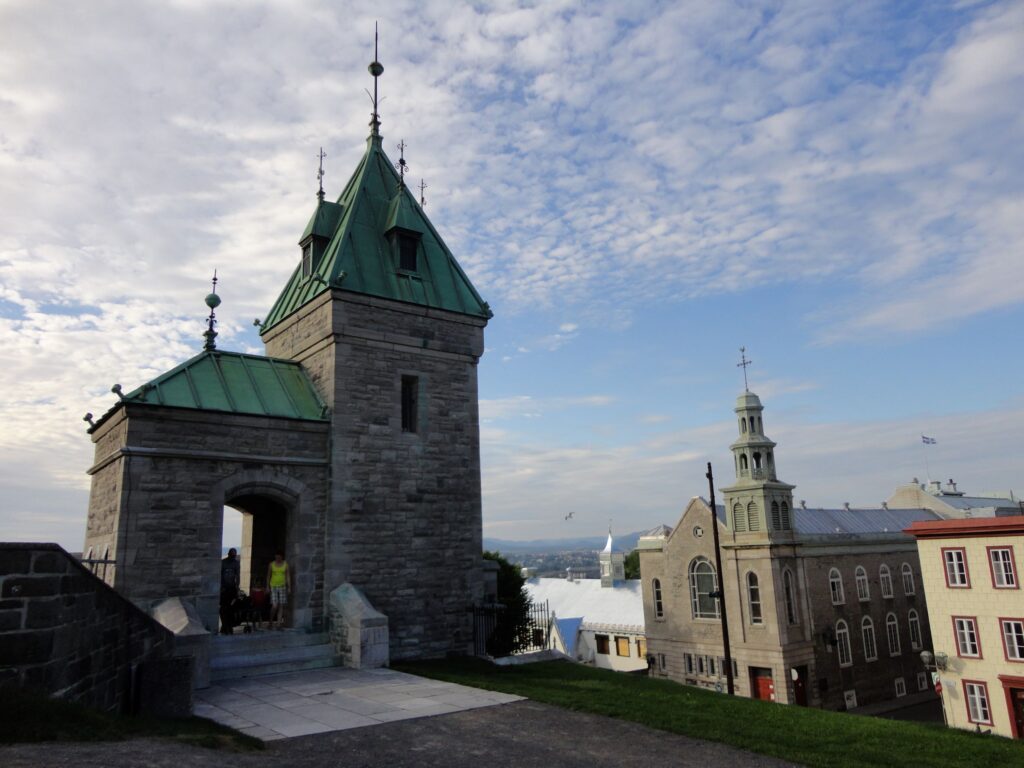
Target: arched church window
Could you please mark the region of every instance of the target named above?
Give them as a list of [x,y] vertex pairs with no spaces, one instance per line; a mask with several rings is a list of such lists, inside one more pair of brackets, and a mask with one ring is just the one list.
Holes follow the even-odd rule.
[[890,612],[886,618],[886,632],[890,656],[898,656],[901,652],[901,644],[899,634],[898,620],[895,614]]
[[831,600],[834,605],[840,605],[845,603],[845,597],[841,573],[835,568],[831,568],[829,574],[829,581]]
[[758,432],[759,434],[763,434],[763,428],[762,419],[761,417],[757,417],[758,427]]
[[763,624],[763,619],[761,607],[759,584],[758,578],[756,574],[752,572],[748,572],[746,580],[747,586],[748,605],[750,621],[753,624]]
[[747,421],[745,417],[743,417],[740,421],[741,433],[746,433],[747,431]]
[[760,469],[762,465],[761,461],[762,459],[760,452],[754,452],[752,456],[753,460],[754,468],[756,469]]
[[661,619],[664,615],[662,593],[661,585],[659,579],[655,578],[652,582],[652,588],[654,604],[655,617]]
[[873,661],[878,659],[873,622],[869,616],[862,619],[862,637],[864,648],[865,661]]
[[740,454],[740,465],[741,471],[747,471],[748,467],[748,462],[746,454]]
[[796,596],[792,573],[788,568],[783,571],[783,580],[785,605],[788,624],[797,624],[797,619]]
[[844,667],[852,665],[852,653],[848,625],[844,620],[839,620],[836,625],[835,633],[838,656],[840,666]]
[[887,565],[884,564],[880,566],[880,582],[882,597],[885,598],[893,598],[893,585],[890,570]]
[[903,589],[906,596],[914,595],[916,592],[914,576],[912,568],[909,563],[902,563],[902,575]]
[[720,615],[718,598],[711,595],[718,590],[717,575],[714,568],[706,558],[698,557],[691,562],[689,569],[689,577],[692,612],[694,618],[706,618],[717,619]]
[[908,614],[909,636],[910,634],[911,645],[914,650],[920,650],[922,646],[922,637],[919,617],[916,610],[911,609]]
[[749,531],[757,531],[761,530],[759,516],[759,509],[757,503],[753,501],[750,501],[747,506],[747,523]]
[[746,519],[743,506],[738,502],[733,505],[732,511],[733,519],[733,527],[735,532],[745,532],[747,529]]
[[781,510],[782,530],[792,530],[792,524],[790,512],[790,509],[787,502],[783,501],[781,504]]
[[771,506],[771,524],[773,530],[782,530],[782,525],[780,505],[777,501],[772,501]]
[[772,468],[773,464],[773,456],[772,451],[768,450],[766,453],[767,466]]
[[862,566],[857,566],[855,573],[855,579],[857,592],[859,601],[868,601],[870,597],[869,583],[866,571]]

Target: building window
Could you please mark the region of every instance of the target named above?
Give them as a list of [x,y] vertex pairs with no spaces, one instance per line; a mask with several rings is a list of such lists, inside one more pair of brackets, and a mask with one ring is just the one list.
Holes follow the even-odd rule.
[[857,566],[855,573],[855,580],[857,593],[859,601],[868,601],[870,598],[870,594],[868,578],[865,569],[861,566]]
[[987,688],[987,684],[980,681],[968,681],[963,682],[968,714],[968,720],[972,723],[992,725]]
[[861,626],[865,660],[870,661],[877,660],[877,650],[873,623],[870,617],[864,617]]
[[922,641],[920,623],[917,611],[912,609],[908,614],[909,633],[912,649],[916,650],[920,650],[922,646]]
[[711,595],[718,590],[717,576],[713,567],[706,558],[701,557],[694,560],[691,564],[689,570],[689,576],[692,612],[694,618],[719,618],[719,600]]
[[903,563],[901,568],[903,589],[906,596],[911,596],[916,594],[916,588],[914,574],[912,568],[909,563]]
[[637,657],[640,659],[644,659],[647,655],[646,642],[645,638],[636,638]]
[[886,564],[881,565],[879,570],[880,580],[880,586],[882,597],[891,599],[894,595],[893,586],[890,570]]
[[616,655],[620,657],[630,657],[630,641],[628,637],[616,636],[615,640],[616,646]]
[[747,584],[749,614],[751,623],[759,625],[763,623],[758,576],[752,572],[748,572],[746,580]]
[[740,467],[742,472],[746,472],[748,469],[748,460],[746,454],[740,454]]
[[784,596],[787,619],[789,624],[797,624],[797,612],[792,572],[785,568],[783,575]]
[[924,672],[918,672],[916,677],[917,681],[917,687],[918,691],[924,691],[928,689],[928,673]]
[[750,501],[747,506],[747,520],[748,528],[751,532],[760,530],[759,509],[755,501]]
[[706,657],[702,655],[697,656],[697,672],[700,676],[705,674],[705,661]]
[[733,527],[735,532],[744,532],[747,530],[746,519],[742,505],[738,502],[733,505]]
[[718,667],[716,662],[716,658],[709,656],[707,659],[707,664],[708,674],[711,676],[718,676]]
[[654,604],[655,618],[660,619],[664,617],[662,593],[660,580],[656,578],[652,582],[652,587]]
[[666,657],[664,653],[660,653],[658,656],[659,669],[663,672],[666,670],[667,666]]
[[311,276],[313,269],[313,249],[312,242],[308,242],[302,249],[302,275],[305,279]]
[[747,423],[746,418],[741,418],[740,421],[741,433],[745,434],[747,431]]
[[969,588],[970,584],[965,552],[965,548],[943,548],[942,552],[947,588]]
[[839,620],[836,625],[836,643],[840,667],[852,666],[852,651],[848,627],[844,620]]
[[[781,504],[781,512],[782,530],[792,530],[792,525],[789,506],[787,502],[783,501]],[[769,459],[771,458],[771,454],[769,454]]]
[[1012,547],[989,547],[988,551],[994,588],[1001,589],[1017,589],[1019,586],[1016,575]]
[[402,375],[401,380],[401,403],[402,431],[406,433],[418,433],[418,420],[419,378],[415,376]]
[[905,680],[903,677],[895,678],[895,692],[897,698],[901,697],[906,696],[907,693]]
[[845,603],[845,597],[842,579],[840,572],[836,568],[832,568],[829,573],[829,578],[831,598],[833,605],[840,605]]
[[957,650],[958,656],[981,658],[979,635],[977,631],[977,623],[975,617],[953,617]]
[[398,238],[399,254],[399,266],[401,270],[417,272],[417,256],[418,242],[417,238],[408,235],[400,234]]
[[610,651],[610,639],[608,635],[598,634],[595,635],[596,649],[598,654],[608,655]]
[[694,674],[694,658],[692,654],[687,653],[684,656],[685,669],[687,674]]
[[781,510],[778,501],[771,501],[771,517],[773,530],[782,530]]
[[1012,661],[1024,662],[1024,619],[1000,619],[1006,659]]
[[886,631],[890,656],[896,656],[901,654],[901,646],[899,634],[898,620],[894,613],[889,613],[886,618]]

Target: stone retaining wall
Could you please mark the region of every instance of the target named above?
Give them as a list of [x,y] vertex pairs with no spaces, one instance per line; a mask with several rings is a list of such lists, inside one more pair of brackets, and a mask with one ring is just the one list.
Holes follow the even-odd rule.
[[127,712],[135,708],[133,672],[140,665],[150,670],[161,668],[162,661],[171,654],[172,637],[169,632],[92,574],[83,565],[56,544],[0,543],[0,690],[11,687],[32,690],[113,712]]

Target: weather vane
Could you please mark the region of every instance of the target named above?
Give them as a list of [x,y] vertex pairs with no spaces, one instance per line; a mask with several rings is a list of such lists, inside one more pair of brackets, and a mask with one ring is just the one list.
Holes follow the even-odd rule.
[[745,347],[741,347],[741,362],[737,364],[737,367],[742,367],[743,369],[745,391],[749,391],[747,376],[747,367],[753,363],[745,357]]
[[215,339],[218,334],[215,330],[216,319],[215,316],[215,309],[220,305],[221,301],[220,297],[216,294],[216,288],[218,280],[216,270],[212,279],[212,291],[205,299],[205,303],[210,309],[210,313],[208,319],[208,327],[206,331],[203,335],[206,340],[204,346],[204,351],[212,351],[216,349],[215,343]]
[[374,77],[374,87],[372,99],[373,110],[371,114],[371,135],[376,136],[380,136],[379,132],[380,122],[378,108],[378,79],[384,70],[378,59],[378,37],[377,24],[375,21],[375,36],[374,59],[368,67],[368,71]]
[[421,182],[419,186],[420,194],[420,203],[421,207],[425,207],[425,200],[424,191],[428,186],[421,177]]
[[400,157],[396,164],[396,166],[400,173],[400,184],[404,189],[404,173],[408,168],[408,164],[404,157],[404,151],[407,145],[405,144],[404,139],[396,146],[400,152]]
[[323,167],[323,161],[326,156],[321,146],[319,154],[319,168],[317,174],[319,189],[317,195],[319,201],[322,202],[324,198],[323,179],[325,173]]

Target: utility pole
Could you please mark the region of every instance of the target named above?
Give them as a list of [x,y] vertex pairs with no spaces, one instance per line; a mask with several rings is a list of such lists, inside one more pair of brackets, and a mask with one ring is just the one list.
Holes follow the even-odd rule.
[[734,684],[733,669],[728,627],[726,602],[724,594],[724,574],[722,563],[712,467],[712,463],[708,462],[706,475],[709,485],[712,527],[718,585],[715,595],[719,601],[720,615],[724,649],[724,664],[726,668],[727,691],[728,695],[734,695]]

